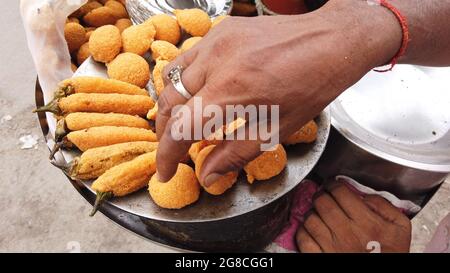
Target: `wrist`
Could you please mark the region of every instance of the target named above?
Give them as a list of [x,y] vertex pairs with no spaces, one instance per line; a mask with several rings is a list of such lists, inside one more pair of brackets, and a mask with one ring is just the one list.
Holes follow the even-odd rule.
[[357,57],[360,60],[367,71],[375,67],[388,64],[398,52],[401,46],[403,36],[401,26],[398,20],[392,12],[386,8],[379,5],[374,5],[365,0],[330,0],[321,12],[330,13],[336,18],[335,24],[339,22],[339,27],[343,37]]

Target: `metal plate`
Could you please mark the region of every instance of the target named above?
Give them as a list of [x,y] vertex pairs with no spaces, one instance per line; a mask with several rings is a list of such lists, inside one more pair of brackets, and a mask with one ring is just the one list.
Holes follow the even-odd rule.
[[173,16],[173,11],[176,9],[180,9],[199,8],[205,10],[211,18],[214,18],[221,15],[225,15],[231,12],[233,1],[229,0],[185,0],[181,1],[173,0],[127,0],[126,4],[130,17],[135,24],[139,24],[143,22],[153,15],[164,13],[169,14]]
[[[283,196],[291,190],[305,178],[316,164],[325,148],[331,125],[331,116],[327,108],[316,119],[319,128],[317,141],[312,144],[303,144],[287,147],[288,161],[286,169],[279,175],[267,181],[259,181],[252,185],[248,184],[244,175],[240,175],[235,186],[224,194],[220,196],[213,196],[203,192],[196,203],[180,210],[173,210],[163,209],[154,204],[147,191],[143,190],[125,197],[114,198],[109,204],[130,213],[150,219],[174,222],[201,222],[225,219],[244,214],[262,207]],[[106,77],[106,70],[104,66],[89,59],[76,71],[75,76],[88,75]],[[71,161],[76,153],[65,150],[54,155],[59,164]],[[49,133],[46,137],[49,147],[53,147],[54,142],[52,136],[54,132],[54,118],[47,115],[47,124],[49,128]],[[92,192],[90,187],[91,182],[80,181]],[[41,127],[43,122],[41,119]]]
[[360,147],[373,154],[398,164],[418,169],[439,172],[450,172],[450,68],[434,68],[406,65],[398,65],[392,72],[386,73],[370,72],[360,81],[344,93],[331,105],[332,121],[333,126],[348,139]]

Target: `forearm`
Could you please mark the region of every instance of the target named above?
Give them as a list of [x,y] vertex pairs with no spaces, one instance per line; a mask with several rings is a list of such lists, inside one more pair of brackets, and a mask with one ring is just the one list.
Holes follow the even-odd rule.
[[[435,66],[450,66],[450,0],[387,0],[394,6],[406,17],[409,31],[409,41],[406,53],[398,60],[402,63]],[[400,23],[393,13],[383,6],[369,5],[367,0],[331,0],[323,9],[325,14],[335,13],[339,16],[351,16],[354,22],[346,25],[349,36],[360,47],[364,47],[367,52],[365,57],[369,66],[373,67],[388,63],[400,49],[402,42],[402,33]],[[342,18],[342,20],[348,21],[349,19]],[[336,18],[330,19],[336,21]]]
[[391,3],[398,8],[407,19],[410,32],[410,42],[405,55],[400,61],[404,63],[435,66],[450,66],[450,0],[390,0]]

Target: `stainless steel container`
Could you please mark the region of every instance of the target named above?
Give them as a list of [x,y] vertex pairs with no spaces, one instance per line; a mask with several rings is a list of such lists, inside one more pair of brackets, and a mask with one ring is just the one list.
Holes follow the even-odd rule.
[[316,172],[324,178],[342,174],[350,176],[365,184],[378,190],[387,190],[402,198],[409,199],[421,203],[450,174],[450,89],[449,68],[429,68],[403,65],[397,67],[391,73],[379,73],[371,72],[337,99],[331,106],[333,129],[323,156],[316,167]]
[[139,24],[143,22],[153,15],[164,13],[172,15],[175,9],[180,9],[199,8],[205,10],[209,15],[212,18],[222,15],[228,14],[231,12],[233,1],[231,0],[185,0],[181,1],[171,0],[127,0],[126,5],[128,11],[131,19],[135,24]]

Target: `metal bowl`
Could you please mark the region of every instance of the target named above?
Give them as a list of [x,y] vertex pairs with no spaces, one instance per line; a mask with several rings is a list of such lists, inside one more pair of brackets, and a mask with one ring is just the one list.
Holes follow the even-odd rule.
[[331,106],[333,131],[329,141],[330,145],[318,165],[318,172],[322,176],[332,176],[338,174],[348,175],[376,189],[390,191],[402,198],[415,200],[419,203],[445,179],[450,171],[450,93],[448,89],[450,68],[431,68],[407,65],[399,65],[391,73],[381,73],[371,72],[355,85],[340,96]]
[[[291,146],[287,149],[288,161],[286,169],[278,176],[266,181],[262,181],[252,185],[248,184],[244,175],[239,176],[238,181],[234,187],[221,196],[216,197],[203,192],[196,203],[180,210],[169,210],[158,207],[150,198],[147,191],[143,190],[125,197],[113,199],[99,210],[107,215],[110,210],[120,211],[125,220],[131,214],[142,222],[152,234],[156,234],[176,246],[201,251],[239,251],[259,249],[271,242],[280,231],[285,223],[289,213],[290,199],[289,193],[309,174],[319,159],[325,147],[329,133],[331,120],[329,111],[325,110],[316,119],[319,128],[317,141],[311,144]],[[76,76],[85,75],[106,76],[105,67],[89,59],[77,71]],[[40,122],[49,147],[53,147],[54,117],[39,114]],[[93,203],[95,194],[90,187],[91,182],[87,181],[70,181],[89,202]],[[58,164],[70,162],[77,153],[62,151],[55,155]],[[37,99],[37,107],[44,105],[44,99]],[[39,87],[36,91],[37,98],[43,97]],[[131,230],[139,233],[136,229],[128,225]],[[114,217],[114,221],[121,221],[119,217]],[[144,234],[149,239],[155,239]]]
[[173,16],[173,11],[176,9],[180,9],[199,8],[205,10],[211,18],[214,18],[221,15],[225,15],[231,12],[233,1],[231,0],[186,0],[182,1],[170,0],[127,0],[126,5],[128,11],[131,19],[135,24],[140,24],[152,16],[158,14],[165,13]]

